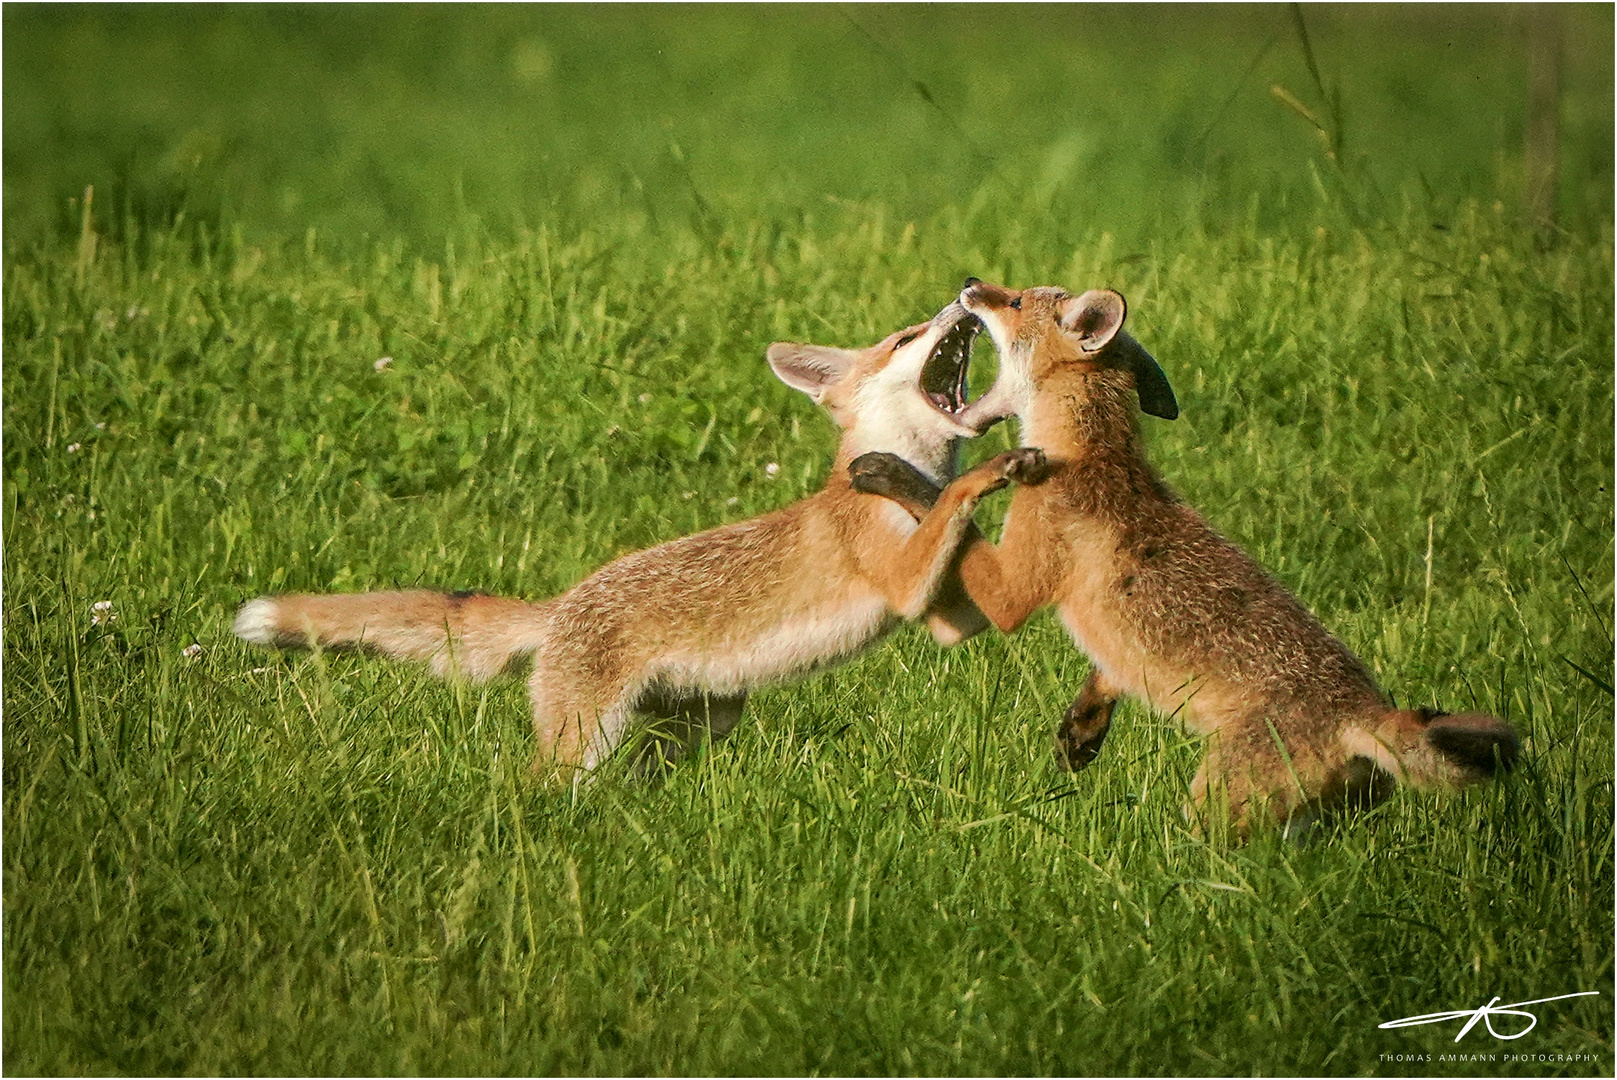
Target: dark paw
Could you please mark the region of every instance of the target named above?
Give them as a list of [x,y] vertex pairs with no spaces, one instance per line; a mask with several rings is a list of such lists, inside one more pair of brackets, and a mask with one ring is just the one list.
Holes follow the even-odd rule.
[[1055,734],[1055,754],[1058,766],[1065,771],[1076,771],[1090,765],[1098,756],[1109,730],[1117,699],[1101,692],[1093,675],[1058,725]]
[[1035,485],[1041,482],[1049,475],[1050,465],[1042,449],[1031,447],[1019,447],[1000,456],[1004,464],[1002,474],[1006,479],[1026,485]]
[[1098,727],[1072,721],[1070,717],[1057,730],[1055,740],[1055,754],[1058,767],[1064,771],[1075,772],[1088,766],[1098,757],[1109,729],[1109,722]]
[[855,491],[884,497],[898,502],[908,507],[929,508],[936,502],[941,489],[913,466],[896,455],[884,452],[870,452],[853,459],[848,468],[851,484]]

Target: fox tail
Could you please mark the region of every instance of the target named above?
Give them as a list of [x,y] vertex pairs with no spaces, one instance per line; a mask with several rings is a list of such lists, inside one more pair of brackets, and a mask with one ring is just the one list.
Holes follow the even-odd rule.
[[238,612],[233,627],[235,634],[250,643],[277,648],[368,649],[396,659],[428,662],[434,674],[483,681],[502,673],[516,658],[530,654],[543,643],[548,624],[547,605],[474,593],[448,593],[424,590],[323,595],[292,594],[249,600]]
[[1519,755],[1520,741],[1511,727],[1499,718],[1479,713],[1452,715],[1425,709],[1387,711],[1373,733],[1358,732],[1364,755],[1401,780],[1423,787],[1459,787],[1512,769]]

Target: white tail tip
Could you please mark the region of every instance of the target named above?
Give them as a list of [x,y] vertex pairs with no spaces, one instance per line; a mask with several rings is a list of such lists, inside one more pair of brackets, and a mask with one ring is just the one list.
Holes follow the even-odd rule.
[[239,637],[253,644],[265,646],[273,645],[275,640],[275,620],[276,606],[273,600],[266,598],[259,598],[246,602],[238,612],[233,625],[233,631]]

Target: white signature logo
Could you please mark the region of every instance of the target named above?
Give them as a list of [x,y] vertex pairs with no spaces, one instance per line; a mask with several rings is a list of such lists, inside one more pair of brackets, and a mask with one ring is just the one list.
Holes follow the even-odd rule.
[[[1598,996],[1599,991],[1587,991],[1514,1003],[1502,1006],[1498,1005],[1500,999],[1497,995],[1487,1004],[1474,1010],[1458,1010],[1419,1015],[1379,1024],[1378,1029],[1404,1028],[1463,1019],[1467,1021],[1453,1040],[1458,1043],[1480,1021],[1496,1039],[1513,1040],[1525,1036],[1537,1025],[1537,1017],[1520,1007],[1585,996]],[[1491,1019],[1496,1016],[1512,1016],[1524,1018],[1528,1021],[1526,1026],[1514,1034],[1500,1032],[1494,1028]]]

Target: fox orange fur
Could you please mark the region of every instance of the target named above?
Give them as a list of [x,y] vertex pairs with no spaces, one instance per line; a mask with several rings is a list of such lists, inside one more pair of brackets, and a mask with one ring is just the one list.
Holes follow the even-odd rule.
[[[1077,644],[1093,661],[1094,672],[1056,731],[1058,761],[1066,768],[1083,768],[1099,753],[1118,694],[1130,693],[1208,737],[1207,756],[1192,788],[1197,805],[1218,792],[1239,825],[1261,806],[1280,819],[1380,798],[1398,782],[1455,787],[1512,765],[1519,748],[1512,728],[1494,717],[1393,709],[1363,664],[1284,588],[1173,493],[1146,460],[1134,404],[1169,419],[1179,410],[1157,362],[1123,330],[1124,298],[1105,289],[1074,296],[1058,288],[1007,289],[970,279],[959,300],[983,321],[1001,357],[995,388],[958,415],[979,430],[1009,414],[1019,417],[1021,442],[1045,450],[1047,477],[1026,476],[1011,500],[1000,545],[975,544],[961,568],[967,593],[1002,631],[1011,631],[1045,603],[1054,603]],[[914,475],[896,459],[874,454],[851,464],[857,489],[896,496],[914,512],[925,510]],[[939,505],[953,505],[946,487]]]
[[668,737],[656,744],[670,760],[703,729],[720,737],[737,723],[749,690],[845,660],[889,632],[901,619],[925,618],[937,639],[951,645],[988,626],[961,589],[954,568],[956,548],[980,544],[970,517],[978,500],[1013,479],[1038,454],[1020,450],[1001,455],[961,476],[919,523],[889,501],[854,493],[845,469],[868,450],[894,453],[936,484],[954,478],[957,440],[974,432],[954,419],[964,403],[966,367],[980,323],[953,302],[935,317],[860,351],[795,344],[771,345],[768,359],[778,377],[825,407],[844,432],[826,488],[781,510],[619,557],[558,597],[537,603],[485,595],[418,590],[342,595],[288,595],[251,600],[237,614],[235,632],[249,642],[276,647],[367,648],[395,658],[428,662],[437,674],[487,680],[521,657],[533,658],[529,684],[537,745],[536,770],[553,767],[581,776],[622,743],[636,714],[651,717]]

